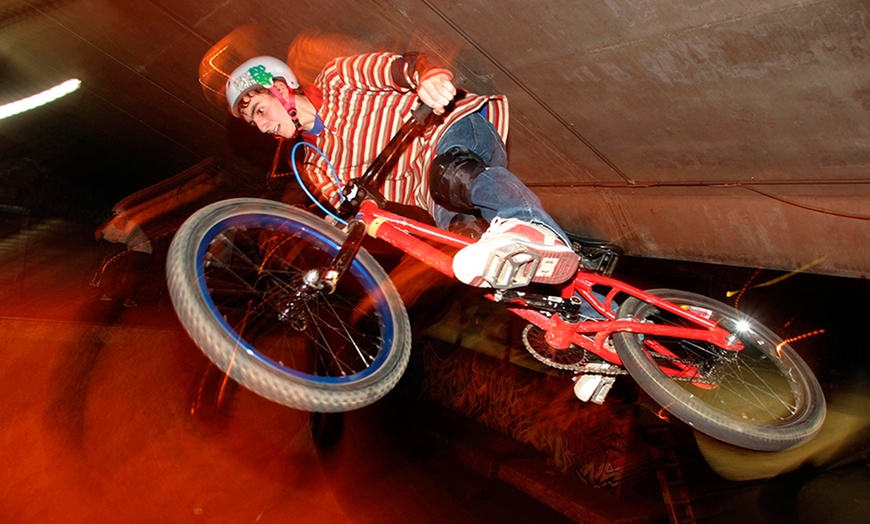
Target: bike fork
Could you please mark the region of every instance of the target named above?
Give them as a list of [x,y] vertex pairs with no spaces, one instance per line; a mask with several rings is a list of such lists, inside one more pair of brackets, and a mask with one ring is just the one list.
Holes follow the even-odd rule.
[[361,246],[366,234],[367,227],[365,223],[357,218],[348,222],[347,233],[347,238],[336,255],[329,267],[323,274],[320,283],[329,288],[329,294],[334,291],[338,282],[350,266],[357,254]]
[[359,220],[352,220],[348,225],[347,238],[330,264],[325,270],[315,268],[308,271],[302,277],[300,286],[294,286],[286,289],[287,293],[278,305],[278,319],[282,321],[289,321],[294,323],[294,327],[301,330],[306,327],[305,317],[301,314],[305,311],[305,302],[318,293],[323,292],[330,294],[334,292],[339,281],[350,266],[361,246],[366,230],[365,224]]

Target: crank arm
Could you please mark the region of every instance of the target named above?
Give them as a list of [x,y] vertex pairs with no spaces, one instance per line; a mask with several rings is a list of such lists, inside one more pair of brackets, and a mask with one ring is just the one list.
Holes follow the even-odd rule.
[[575,297],[568,299],[557,296],[528,293],[520,291],[510,290],[504,290],[493,293],[493,300],[496,302],[519,306],[524,308],[550,312],[559,314],[561,318],[569,322],[579,322],[580,318],[580,309],[582,302],[579,298]]

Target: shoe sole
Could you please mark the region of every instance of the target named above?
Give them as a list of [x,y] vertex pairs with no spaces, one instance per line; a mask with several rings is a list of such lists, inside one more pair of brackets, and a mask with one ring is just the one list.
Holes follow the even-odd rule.
[[546,249],[540,249],[533,245],[528,246],[541,257],[538,267],[531,282],[547,284],[557,284],[562,283],[573,277],[577,273],[579,265],[579,258],[572,250],[554,250],[547,246]]
[[[579,256],[566,246],[556,246],[536,244],[525,241],[518,241],[540,257],[536,271],[531,281],[535,283],[550,284],[560,284],[573,277],[577,272],[579,264]],[[479,287],[489,287],[482,277],[489,263],[489,255],[497,249],[519,242],[513,239],[500,239],[495,242],[484,241],[469,245],[458,252],[454,258],[454,273],[457,279],[465,283]],[[456,267],[473,268],[473,271],[456,271]]]

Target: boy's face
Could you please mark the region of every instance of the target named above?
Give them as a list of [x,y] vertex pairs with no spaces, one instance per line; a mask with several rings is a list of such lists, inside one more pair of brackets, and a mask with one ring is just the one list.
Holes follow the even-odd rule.
[[249,124],[258,128],[261,133],[273,135],[277,138],[293,138],[296,132],[296,128],[289,114],[277,98],[268,92],[260,92],[250,96],[247,106],[239,110],[242,119]]

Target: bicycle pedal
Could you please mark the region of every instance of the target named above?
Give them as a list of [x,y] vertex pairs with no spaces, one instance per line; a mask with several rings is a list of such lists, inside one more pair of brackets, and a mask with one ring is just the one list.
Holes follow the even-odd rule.
[[[602,405],[606,397],[615,382],[616,377],[596,374],[582,374],[576,380],[573,389],[575,396],[580,400],[584,402],[591,402]],[[602,371],[608,368],[609,364],[600,364]],[[595,364],[590,364],[586,366],[598,366]]]
[[537,270],[540,260],[540,255],[521,243],[513,243],[501,247],[493,251],[486,265],[482,279],[495,289],[507,289],[526,286],[530,284]]

